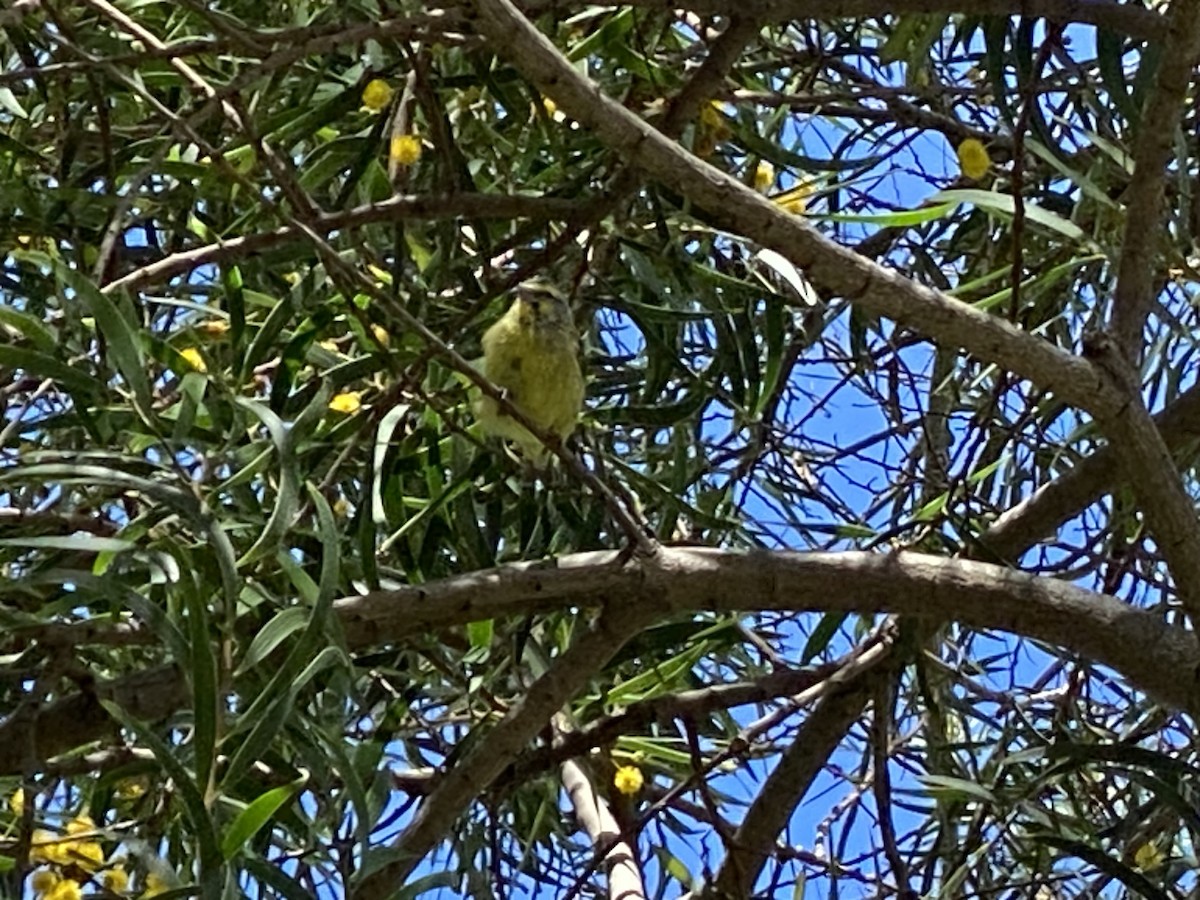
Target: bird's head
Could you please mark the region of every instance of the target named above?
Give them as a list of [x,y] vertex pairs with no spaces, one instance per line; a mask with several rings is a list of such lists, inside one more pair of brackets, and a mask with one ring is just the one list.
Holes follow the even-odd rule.
[[518,302],[522,321],[530,327],[538,329],[559,329],[573,327],[573,318],[569,303],[565,295],[551,282],[541,279],[531,279],[520,284],[517,289]]

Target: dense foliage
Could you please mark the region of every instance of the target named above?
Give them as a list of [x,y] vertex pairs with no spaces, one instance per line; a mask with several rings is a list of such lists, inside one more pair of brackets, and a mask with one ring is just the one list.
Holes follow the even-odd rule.
[[[504,896],[838,896],[1189,896],[1197,887],[1193,697],[1200,535],[1192,505],[1200,414],[1194,396],[1198,117],[1192,66],[1200,47],[1200,3],[1032,2],[1023,18],[994,3],[667,3],[633,0],[477,3],[13,0],[0,13],[0,548],[7,584],[0,602],[0,895],[269,897]],[[579,430],[542,470],[472,422],[480,337],[531,275],[551,279],[572,298],[589,394]]]

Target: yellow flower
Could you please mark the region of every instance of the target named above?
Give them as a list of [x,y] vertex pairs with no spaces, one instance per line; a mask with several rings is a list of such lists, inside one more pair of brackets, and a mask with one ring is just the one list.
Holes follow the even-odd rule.
[[361,407],[361,398],[362,392],[343,392],[333,397],[329,403],[328,408],[335,412],[347,414],[351,414],[358,411]]
[[10,809],[15,816],[19,817],[23,816],[25,807],[24,800],[24,788],[18,787],[9,798],[8,803]]
[[68,822],[65,826],[65,832],[69,835],[76,835],[94,831],[96,828],[94,821],[91,817],[85,814],[81,814]]
[[1163,863],[1164,857],[1161,851],[1151,843],[1144,843],[1135,853],[1134,860],[1136,868],[1142,871],[1146,871],[1157,868]]
[[43,895],[42,900],[82,900],[82,889],[79,883],[73,880],[67,879],[57,882],[50,890]]
[[94,841],[72,841],[63,845],[65,854],[73,864],[90,873],[95,872],[101,868],[105,861],[104,852],[100,844]]
[[301,281],[301,276],[299,272],[291,271],[292,272],[283,273],[281,277],[288,285],[294,287]]
[[383,79],[372,79],[365,87],[361,96],[363,106],[373,112],[378,112],[387,106],[393,94],[392,88]]
[[390,341],[390,336],[386,329],[378,324],[371,324],[371,331],[377,342],[384,347],[388,346]]
[[122,868],[118,866],[107,870],[103,873],[101,879],[104,887],[108,892],[119,894],[124,892],[128,889],[129,878],[128,873]]
[[193,370],[203,373],[207,372],[207,368],[203,358],[198,349],[192,347],[181,349],[180,354],[183,358]]
[[808,197],[813,193],[814,188],[813,181],[805,180],[786,190],[770,197],[773,202],[784,210],[794,215],[803,215],[806,211]]
[[43,862],[64,864],[70,861],[64,852],[64,842],[55,834],[45,829],[35,829],[31,838],[30,854],[30,860],[34,862]]
[[635,766],[622,766],[617,769],[614,778],[614,786],[619,793],[628,796],[635,795],[643,788],[644,778],[640,769]]
[[414,135],[400,135],[392,138],[390,145],[389,158],[398,165],[406,167],[412,165],[418,161],[422,152],[422,146],[420,138]]
[[117,784],[114,794],[119,800],[128,801],[137,799],[144,795],[146,791],[146,787],[144,783],[137,778],[128,778],[121,781]]
[[339,497],[334,503],[332,509],[335,516],[340,519],[346,518],[350,513],[352,508],[350,502],[344,497]]
[[990,168],[991,160],[983,143],[975,138],[968,138],[957,147],[957,155],[962,173],[969,179],[978,180],[986,176]]
[[151,872],[146,875],[144,883],[144,891],[141,898],[150,898],[166,892],[169,888],[169,886],[164,878],[155,872]]
[[229,322],[224,319],[212,319],[200,323],[196,325],[196,330],[204,335],[212,337],[220,337],[228,333],[231,327]]
[[34,892],[38,894],[42,894],[48,892],[56,886],[60,880],[58,874],[52,870],[48,869],[39,869],[32,874],[31,881],[31,886]]
[[761,193],[765,193],[771,188],[774,183],[775,177],[775,171],[773,166],[768,162],[764,161],[760,161],[756,167],[753,179],[753,185],[756,191]]
[[718,142],[726,140],[732,135],[724,114],[724,106],[721,101],[712,100],[701,107],[692,146],[693,152],[702,159],[708,159],[715,150]]
[[714,140],[723,140],[729,138],[730,132],[724,113],[724,107],[722,101],[712,100],[701,108],[699,119],[701,127],[711,132]]
[[543,106],[548,116],[552,118],[554,117],[557,110],[557,105],[552,99],[544,97],[542,101]]

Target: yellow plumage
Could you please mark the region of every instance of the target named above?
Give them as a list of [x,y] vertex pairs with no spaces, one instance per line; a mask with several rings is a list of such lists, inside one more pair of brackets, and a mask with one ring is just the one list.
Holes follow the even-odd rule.
[[[584,383],[577,356],[578,339],[569,303],[551,284],[532,280],[519,286],[516,298],[506,313],[485,332],[482,341],[484,355],[479,368],[493,384],[505,391],[506,398],[538,427],[564,440],[573,432],[583,403]],[[537,438],[503,411],[493,398],[479,395],[474,402],[475,415],[486,431],[493,435],[516,442],[526,458],[538,465],[545,461],[546,449]]]

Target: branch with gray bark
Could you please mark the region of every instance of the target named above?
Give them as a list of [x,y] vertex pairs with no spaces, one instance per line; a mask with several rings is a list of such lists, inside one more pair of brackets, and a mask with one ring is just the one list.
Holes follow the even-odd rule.
[[[1200,701],[1193,689],[1194,675],[1200,666],[1200,651],[1190,631],[1166,623],[1160,615],[1067,583],[990,564],[911,553],[882,554],[863,552],[823,553],[770,551],[737,552],[713,549],[664,547],[652,558],[622,562],[620,553],[608,551],[575,554],[548,561],[517,564],[409,587],[341,599],[334,605],[351,651],[393,645],[491,618],[538,615],[570,608],[601,608],[607,603],[629,603],[651,612],[650,624],[683,613],[705,611],[741,613],[757,610],[801,612],[891,613],[914,616],[936,624],[954,622],[976,629],[996,630],[1035,639],[1114,670],[1167,707],[1200,714]],[[37,711],[27,727],[34,729],[38,758],[44,761],[116,730],[98,700],[113,700],[139,721],[158,721],[187,705],[186,681],[174,666],[164,666],[96,685],[94,692],[67,696]],[[0,775],[20,774],[24,737],[13,722],[0,723]]]

